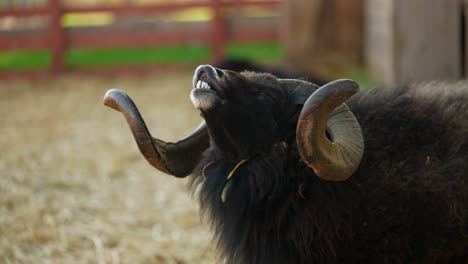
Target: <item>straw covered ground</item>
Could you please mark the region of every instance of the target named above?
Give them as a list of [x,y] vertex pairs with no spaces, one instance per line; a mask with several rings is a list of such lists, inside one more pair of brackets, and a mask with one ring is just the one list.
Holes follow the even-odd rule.
[[152,168],[139,153],[130,131],[121,114],[102,105],[101,100],[108,88],[119,88],[127,91],[139,107],[153,135],[168,140],[178,140],[198,125],[200,118],[188,99],[192,71],[141,77],[94,78],[71,76],[45,81],[13,81],[0,83],[0,111],[1,115],[0,138],[0,263],[215,263],[215,254],[211,243],[211,234],[206,223],[200,220],[196,203],[186,190],[186,181],[165,175]]

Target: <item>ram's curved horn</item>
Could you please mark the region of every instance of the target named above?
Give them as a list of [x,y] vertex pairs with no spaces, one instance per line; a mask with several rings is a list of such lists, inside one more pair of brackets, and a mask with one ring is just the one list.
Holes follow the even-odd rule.
[[[362,132],[359,124],[353,114],[343,102],[360,90],[356,82],[349,80],[337,80],[323,86],[313,93],[305,102],[299,118],[296,130],[296,139],[298,150],[302,159],[308,166],[312,168],[317,176],[325,180],[341,181],[346,179],[352,175],[359,165],[363,155],[364,147],[364,142]],[[331,140],[329,140],[326,134],[327,130]]]
[[104,104],[118,111],[122,112],[132,132],[140,151],[150,164],[159,170],[168,174],[178,177],[184,177],[190,174],[198,162],[202,152],[209,146],[209,136],[206,126],[204,122],[188,136],[181,140],[175,143],[166,142],[152,137],[147,128],[143,119],[140,114],[138,109],[130,97],[123,91],[115,89],[111,89],[105,95],[103,101]]

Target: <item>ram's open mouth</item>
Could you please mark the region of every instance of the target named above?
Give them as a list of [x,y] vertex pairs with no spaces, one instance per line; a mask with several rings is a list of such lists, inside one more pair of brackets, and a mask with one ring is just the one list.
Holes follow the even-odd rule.
[[218,82],[220,78],[220,74],[222,74],[222,71],[213,67],[209,65],[200,65],[195,71],[195,73],[193,79],[193,88],[198,89],[211,89],[215,90],[216,82]]
[[200,65],[195,71],[193,78],[193,88],[190,94],[191,100],[195,107],[203,111],[207,111],[212,108],[224,99],[222,90],[220,88],[221,81],[222,71],[213,67],[209,65]]
[[198,79],[197,83],[194,86],[194,88],[199,89],[211,89],[211,87],[209,79],[207,76],[208,75],[204,72],[203,72]]

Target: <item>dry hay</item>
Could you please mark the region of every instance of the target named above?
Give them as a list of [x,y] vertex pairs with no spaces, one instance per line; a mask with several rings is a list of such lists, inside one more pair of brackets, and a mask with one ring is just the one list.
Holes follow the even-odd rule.
[[200,118],[189,102],[188,95],[191,84],[191,71],[140,78],[123,77],[102,79],[75,77],[64,77],[51,81],[14,81],[0,84],[0,111],[1,115],[0,140],[1,157],[0,162],[0,263],[214,263],[214,249],[210,246],[211,234],[206,225],[201,223],[196,204],[186,191],[186,181],[167,176],[153,169],[140,155],[122,115],[102,105],[101,100],[106,90],[113,87],[126,90],[136,102],[153,134],[168,140],[175,140],[182,137],[199,123]]

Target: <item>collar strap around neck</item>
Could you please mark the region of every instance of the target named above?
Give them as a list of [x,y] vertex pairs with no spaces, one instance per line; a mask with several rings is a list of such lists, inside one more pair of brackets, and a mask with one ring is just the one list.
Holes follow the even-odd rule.
[[223,203],[227,200],[226,199],[227,192],[230,188],[231,184],[230,180],[240,166],[248,160],[240,160],[229,173],[227,177],[227,181],[228,181],[225,185],[222,191],[221,195],[221,199]]

